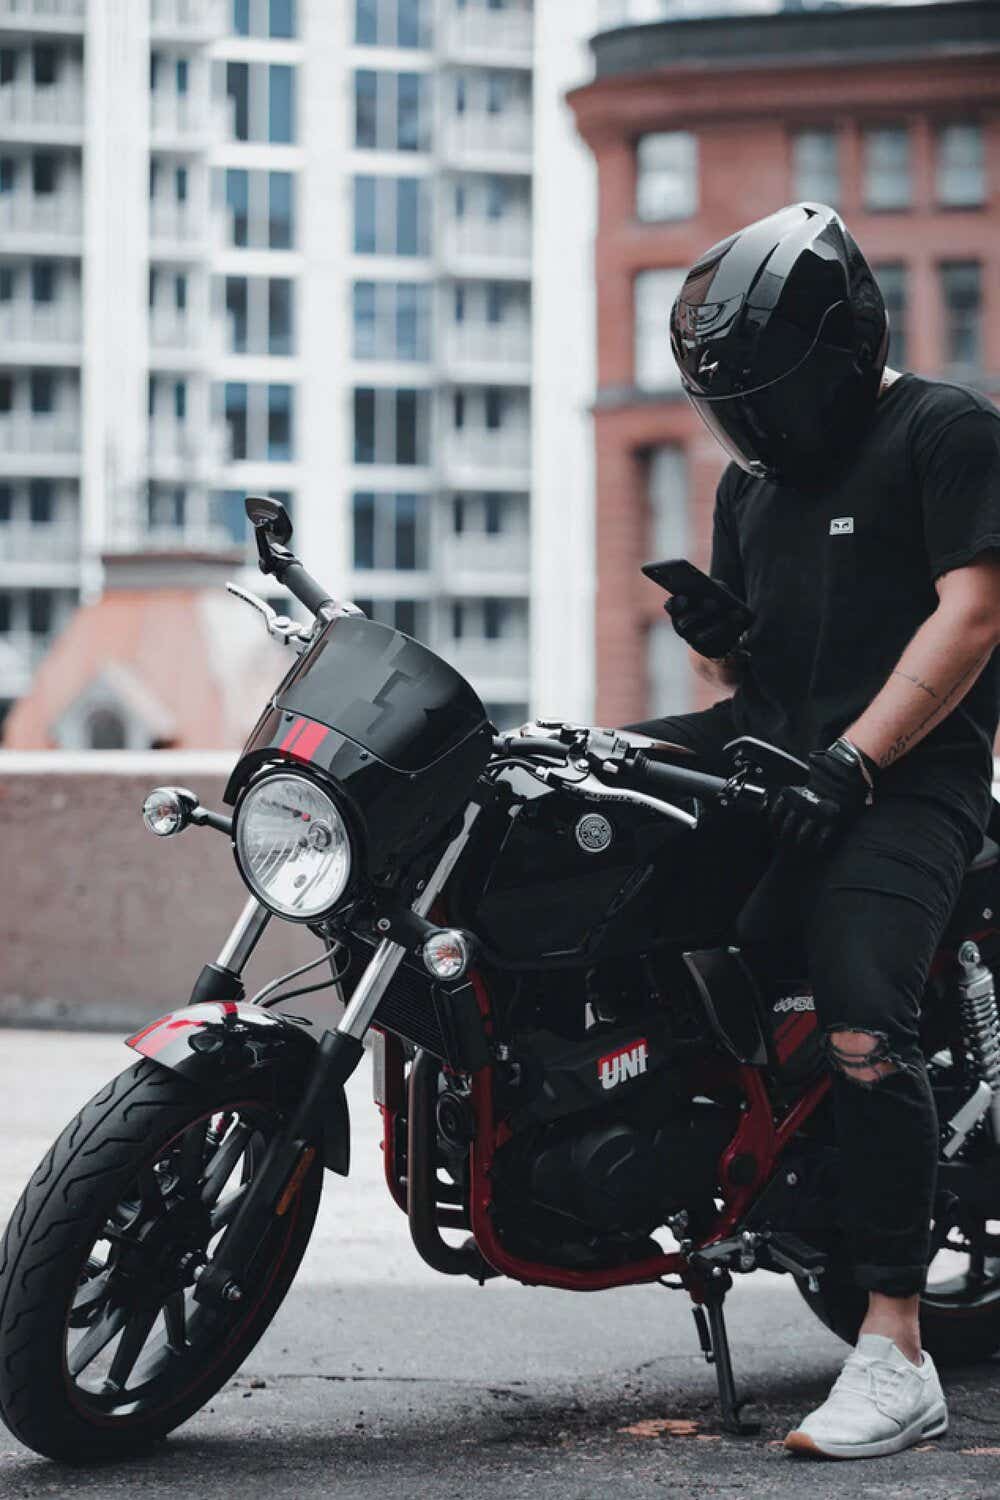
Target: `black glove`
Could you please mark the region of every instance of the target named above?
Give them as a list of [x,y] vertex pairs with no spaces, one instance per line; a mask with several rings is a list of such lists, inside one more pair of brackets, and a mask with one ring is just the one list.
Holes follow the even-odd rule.
[[778,842],[786,847],[817,852],[829,846],[874,799],[875,762],[847,741],[838,738],[827,750],[809,755],[810,774],[808,784],[781,788],[773,800],[770,810],[771,825]]
[[719,584],[729,599],[721,600],[709,597],[700,600],[692,599],[683,594],[675,594],[664,603],[664,608],[670,617],[675,630],[698,654],[711,659],[719,659],[731,653],[737,646],[753,619],[752,613],[740,599],[723,585]]

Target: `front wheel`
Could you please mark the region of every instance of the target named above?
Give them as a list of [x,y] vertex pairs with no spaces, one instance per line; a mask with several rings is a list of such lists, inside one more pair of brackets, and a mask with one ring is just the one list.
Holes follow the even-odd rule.
[[315,1159],[283,1216],[274,1220],[251,1265],[220,1307],[198,1303],[193,1290],[282,1121],[262,1082],[195,1084],[143,1059],[97,1094],[59,1137],[32,1177],[8,1225],[0,1252],[0,1413],[14,1435],[41,1455],[76,1461],[118,1456],[161,1438],[200,1408],[238,1368],[271,1322],[295,1274],[311,1234],[322,1187],[322,1165]]

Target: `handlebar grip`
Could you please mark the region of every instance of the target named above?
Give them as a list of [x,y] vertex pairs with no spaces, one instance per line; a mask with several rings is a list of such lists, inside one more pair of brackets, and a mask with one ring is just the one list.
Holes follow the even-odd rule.
[[716,797],[727,785],[726,779],[683,767],[651,760],[645,753],[640,751],[636,756],[628,774],[628,779],[633,785],[644,787],[650,791],[668,796]]
[[300,603],[314,615],[318,614],[324,606],[334,603],[329,594],[307,571],[297,560],[288,564],[279,575],[279,580]]

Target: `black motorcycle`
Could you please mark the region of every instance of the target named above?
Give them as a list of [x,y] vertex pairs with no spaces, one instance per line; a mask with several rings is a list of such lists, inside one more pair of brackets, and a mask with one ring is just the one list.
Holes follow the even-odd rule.
[[[635,734],[547,721],[498,735],[469,683],[423,645],[329,598],[289,550],[291,524],[277,501],[248,498],[262,571],[279,579],[315,618],[306,628],[238,589],[298,656],[254,729],[225,790],[232,815],[208,810],[185,788],[157,788],[142,816],[159,836],[202,825],[227,835],[250,898],[215,962],[203,967],[188,1005],[140,1029],[128,1042],[141,1057],[81,1110],[36,1169],[9,1223],[0,1254],[0,1411],[13,1434],[42,1455],[79,1460],[121,1454],[163,1436],[206,1403],[247,1357],[285,1297],[309,1240],[326,1172],[348,1173],[350,1134],[344,1084],[372,1046],[388,1189],[408,1220],[416,1252],[441,1273],[585,1290],[656,1281],[687,1290],[730,1430],[755,1430],[735,1391],[722,1308],[733,1275],[763,1267],[791,1275],[815,1314],[848,1341],[856,1336],[864,1296],[851,1285],[838,1218],[839,1166],[812,995],[794,933],[762,935],[720,902],[718,872],[758,835],[770,790],[803,776],[801,763],[753,739],[734,742],[728,778],[691,770],[681,749]],[[1000,1346],[1000,1033],[992,970],[1000,960],[998,847],[989,839],[973,865],[929,980],[923,1035],[943,1130],[933,1260],[923,1311],[924,1339],[936,1358],[986,1358]],[[245,1000],[241,973],[271,916],[306,925],[319,941],[318,958]],[[296,983],[315,967],[346,1003],[339,1025],[322,1035],[277,1006],[318,982]]]

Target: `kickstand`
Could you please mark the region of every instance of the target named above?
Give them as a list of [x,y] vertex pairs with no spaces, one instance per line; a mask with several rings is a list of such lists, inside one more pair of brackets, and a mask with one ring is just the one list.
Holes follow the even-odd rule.
[[741,1415],[750,1402],[737,1399],[737,1395],[723,1310],[724,1297],[733,1283],[727,1272],[722,1278],[714,1278],[705,1286],[704,1305],[695,1305],[692,1310],[701,1347],[707,1362],[715,1367],[724,1428],[735,1435],[746,1436],[758,1434],[762,1425],[758,1418]]

